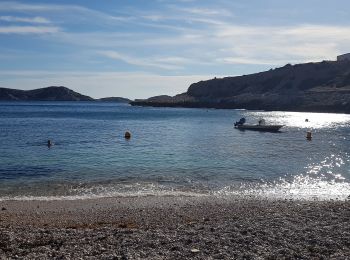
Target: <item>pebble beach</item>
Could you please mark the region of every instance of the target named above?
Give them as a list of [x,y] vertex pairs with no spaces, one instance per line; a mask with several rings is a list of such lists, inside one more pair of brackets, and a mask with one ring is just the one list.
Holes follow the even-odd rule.
[[7,259],[215,259],[350,259],[350,201],[309,201],[271,200],[251,198],[222,197],[206,196],[198,197],[174,196],[147,196],[143,197],[125,197],[79,200],[29,201],[0,201],[0,259]]

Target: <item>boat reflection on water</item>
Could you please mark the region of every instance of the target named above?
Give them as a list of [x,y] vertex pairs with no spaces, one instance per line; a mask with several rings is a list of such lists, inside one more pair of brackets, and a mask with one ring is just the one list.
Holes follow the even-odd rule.
[[264,119],[260,119],[258,123],[259,124],[253,125],[249,124],[245,124],[246,120],[245,118],[241,118],[239,121],[235,122],[234,126],[236,129],[243,130],[253,130],[258,131],[273,132],[277,132],[285,125],[266,125],[266,123]]

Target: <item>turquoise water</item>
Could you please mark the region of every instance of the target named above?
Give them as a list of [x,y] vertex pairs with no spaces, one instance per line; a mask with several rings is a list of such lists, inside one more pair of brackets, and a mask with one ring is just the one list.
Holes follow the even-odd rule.
[[[192,195],[199,196],[212,194],[220,196],[237,195],[259,196],[283,198],[329,199],[345,199],[350,193],[350,115],[334,114],[201,109],[165,108],[152,108],[134,107],[124,104],[89,102],[0,102],[0,199],[69,199],[114,196],[169,195]],[[286,124],[280,133],[266,133],[233,129],[233,123],[241,117],[246,117],[248,122],[255,123],[262,117],[269,123]],[[132,133],[132,138],[126,141],[123,136],[126,129]],[[313,132],[313,141],[307,141],[305,137],[308,130]],[[55,144],[50,148],[46,146],[48,138]]]

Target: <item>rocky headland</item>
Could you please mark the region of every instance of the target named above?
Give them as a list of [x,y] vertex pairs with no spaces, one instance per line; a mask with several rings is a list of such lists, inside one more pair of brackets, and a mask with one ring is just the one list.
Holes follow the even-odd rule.
[[337,61],[325,61],[314,63],[297,64],[295,65],[288,64],[282,67],[263,72],[247,75],[232,77],[216,78],[191,84],[186,92],[173,97],[169,96],[158,96],[143,100],[136,100],[130,103],[133,105],[163,107],[196,107],[242,109],[263,110],[297,111],[316,112],[325,112],[350,113],[350,60],[339,60]]
[[89,96],[83,95],[63,86],[51,86],[49,87],[30,90],[24,90],[4,88],[0,88],[0,101],[99,101],[108,102],[125,103],[129,103],[130,101],[129,99],[120,97],[109,97],[105,98],[95,99]]
[[23,90],[4,88],[0,88],[0,100],[3,101],[91,101],[95,99],[78,93],[72,90],[62,86],[52,86],[49,87],[31,90]]

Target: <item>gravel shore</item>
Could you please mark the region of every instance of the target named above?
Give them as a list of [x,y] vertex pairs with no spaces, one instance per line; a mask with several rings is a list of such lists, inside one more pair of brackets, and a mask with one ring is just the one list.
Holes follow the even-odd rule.
[[149,197],[112,198],[66,201],[0,201],[0,259],[20,258],[29,259],[156,259],[350,259],[350,201],[291,201],[232,198],[202,197]]

